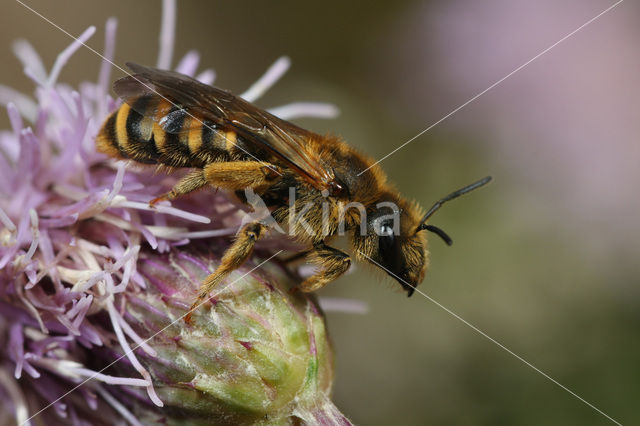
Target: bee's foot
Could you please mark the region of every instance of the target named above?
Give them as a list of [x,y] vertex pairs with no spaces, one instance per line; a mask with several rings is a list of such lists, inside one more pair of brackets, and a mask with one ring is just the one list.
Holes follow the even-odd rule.
[[192,315],[197,306],[192,306],[185,316],[184,317],[184,322],[188,325],[193,325],[192,319]]
[[299,285],[298,285],[289,289],[290,294],[295,295],[297,295],[303,293],[302,290]]
[[168,201],[169,199],[169,194],[164,194],[160,196],[153,199],[149,202],[149,206],[150,208],[154,208],[156,204],[162,201]]

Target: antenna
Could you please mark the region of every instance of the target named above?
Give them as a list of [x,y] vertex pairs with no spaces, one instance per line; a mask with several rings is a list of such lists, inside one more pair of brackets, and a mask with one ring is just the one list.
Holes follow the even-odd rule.
[[492,180],[492,176],[488,176],[462,188],[449,194],[438,201],[431,207],[421,220],[416,232],[421,231],[419,230],[427,229],[433,232],[435,232],[431,229],[427,228],[426,222],[444,203],[487,184]]

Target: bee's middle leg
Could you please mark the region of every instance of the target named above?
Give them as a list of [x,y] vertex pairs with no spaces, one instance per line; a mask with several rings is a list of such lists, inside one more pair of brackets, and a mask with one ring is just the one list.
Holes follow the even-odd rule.
[[315,274],[308,278],[300,284],[299,289],[305,292],[311,292],[321,288],[330,282],[336,279],[348,270],[351,262],[349,257],[346,253],[322,243],[314,245],[313,249],[308,256],[308,260],[312,263],[316,264],[320,267]]
[[209,297],[210,292],[224,279],[233,271],[243,264],[251,254],[254,246],[258,239],[266,233],[268,227],[258,222],[253,222],[245,225],[240,229],[234,242],[223,255],[221,262],[217,269],[203,281],[198,291],[198,296],[185,317],[185,322],[190,323],[192,312],[205,300]]

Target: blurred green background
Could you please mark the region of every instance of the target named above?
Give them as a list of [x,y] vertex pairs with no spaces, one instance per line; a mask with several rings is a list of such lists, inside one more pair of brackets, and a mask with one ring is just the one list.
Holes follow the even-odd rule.
[[[640,150],[638,140],[640,7],[634,2],[624,2],[385,160],[382,164],[403,195],[419,200],[426,207],[445,194],[489,173],[496,179],[490,186],[445,206],[431,221],[452,234],[455,244],[450,248],[431,238],[431,268],[420,290],[624,425],[637,424],[640,393],[639,290],[638,286]],[[174,63],[191,48],[200,51],[201,66],[217,70],[217,85],[240,93],[280,55],[290,55],[293,65],[283,80],[258,103],[266,108],[299,99],[332,102],[342,110],[336,120],[299,120],[300,124],[320,133],[330,131],[379,159],[615,3],[601,0],[526,0],[375,1],[272,2],[252,1],[179,2]],[[320,296],[357,298],[370,306],[368,315],[327,314],[336,354],[335,403],[358,425],[404,424],[609,425],[609,420],[422,295],[407,299],[399,287],[360,264],[356,271],[319,291]],[[105,19],[118,17],[116,64],[132,61],[153,65],[157,56],[160,2],[98,2],[30,0],[26,3],[76,36],[91,24],[99,28],[89,45],[101,52]],[[32,90],[10,48],[16,37],[30,40],[49,67],[70,39],[16,2],[4,0],[0,32],[0,83],[26,91]],[[74,84],[97,77],[100,58],[82,48],[62,72],[61,80]]]

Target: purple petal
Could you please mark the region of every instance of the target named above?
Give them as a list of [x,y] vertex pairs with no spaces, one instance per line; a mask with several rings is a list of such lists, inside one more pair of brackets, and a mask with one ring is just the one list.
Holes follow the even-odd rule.
[[190,50],[192,51],[187,52],[176,67],[176,72],[187,75],[192,77],[195,73],[197,69],[200,60],[200,56],[198,52],[194,50]]
[[74,53],[94,34],[96,29],[94,26],[90,26],[65,49],[57,57],[48,79],[47,84],[50,88],[55,84],[60,73],[63,67]]

